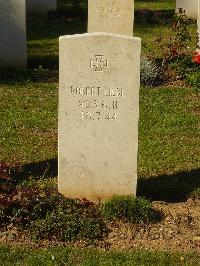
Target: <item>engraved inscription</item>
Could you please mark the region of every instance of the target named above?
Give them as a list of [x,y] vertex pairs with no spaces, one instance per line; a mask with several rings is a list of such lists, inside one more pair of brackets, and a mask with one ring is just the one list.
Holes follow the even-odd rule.
[[96,9],[96,13],[100,15],[99,16],[103,18],[105,15],[105,8],[103,7],[97,7]]
[[91,100],[87,100],[86,99],[82,100],[79,100],[78,102],[79,104],[77,105],[83,109],[105,109],[112,110],[110,109],[117,110],[118,108],[118,101],[114,100],[110,103],[110,106],[105,100],[99,101],[101,100],[97,101],[96,99]]
[[103,7],[97,7],[96,9],[96,13],[99,14],[100,17],[108,19],[119,19],[120,17],[120,9],[116,7],[107,8]]
[[124,91],[124,89],[122,88],[112,88],[108,87],[92,86],[75,86],[71,85],[70,87],[69,85],[70,93],[71,94],[75,95],[90,96],[88,97],[95,96],[99,96],[114,97],[118,98],[119,97],[125,98]]
[[90,99],[92,100],[83,99],[85,100],[79,100],[78,103],[78,107],[81,108],[81,113],[80,111],[81,116],[81,120],[90,120],[94,121],[97,120],[104,119],[108,121],[112,121],[116,122],[117,120],[117,115],[116,111],[118,110],[118,101],[114,100],[110,102],[107,102],[104,100]]
[[101,112],[96,112],[90,113],[92,112],[86,112],[82,111],[81,114],[81,120],[91,120],[93,121],[102,119],[108,121],[112,121],[116,122],[117,120],[117,114],[115,113],[108,113],[104,114]]
[[96,72],[103,72],[105,68],[108,68],[108,60],[104,59],[103,55],[95,55],[95,57],[94,58],[90,60],[90,67]]
[[127,14],[130,10],[130,8],[126,7],[119,6],[117,2],[115,1],[111,1],[107,2],[107,6],[105,3],[105,5],[96,7],[96,14],[100,16],[101,18],[108,19],[120,19],[121,16]]
[[124,88],[111,87],[91,86],[78,86],[72,85],[68,86],[70,95],[77,97],[77,106],[79,110],[80,118],[82,120],[93,121],[97,121],[101,120],[117,122],[119,120],[119,116],[118,112],[120,111],[120,107],[119,102],[120,104],[121,99],[125,98],[125,92]]

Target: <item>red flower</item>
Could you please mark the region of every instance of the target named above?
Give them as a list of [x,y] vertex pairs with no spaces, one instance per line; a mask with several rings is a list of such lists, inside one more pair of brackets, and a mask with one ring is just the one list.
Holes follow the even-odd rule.
[[196,52],[192,59],[192,61],[200,65],[200,53]]

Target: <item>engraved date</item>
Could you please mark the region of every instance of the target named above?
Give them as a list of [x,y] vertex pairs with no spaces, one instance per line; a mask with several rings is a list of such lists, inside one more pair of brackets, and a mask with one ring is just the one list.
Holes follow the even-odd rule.
[[116,122],[117,120],[117,114],[115,113],[106,113],[106,114],[102,112],[99,111],[95,112],[86,112],[82,111],[81,114],[81,120],[92,120],[90,121],[99,120],[103,120],[112,121]]

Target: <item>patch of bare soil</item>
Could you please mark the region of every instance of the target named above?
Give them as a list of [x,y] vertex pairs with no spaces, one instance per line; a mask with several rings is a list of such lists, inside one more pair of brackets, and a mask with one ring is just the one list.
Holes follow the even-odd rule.
[[[194,200],[190,198],[187,202],[179,203],[153,202],[154,208],[163,213],[162,221],[152,224],[142,224],[136,225],[119,221],[112,222],[109,224],[110,232],[108,236],[102,241],[95,244],[95,247],[108,250],[112,249],[119,250],[137,249],[158,250],[169,250],[186,252],[191,251],[200,251],[200,199]],[[25,245],[31,247],[43,247],[59,245],[82,247],[90,245],[84,241],[80,241],[73,244],[57,242],[56,239],[52,242],[48,241],[32,242],[30,236],[18,231],[14,228],[11,227],[9,230],[0,234],[0,242],[9,244],[10,245]]]
[[160,222],[153,224],[146,225],[144,224],[137,225],[125,224],[118,222],[112,223],[110,226],[112,231],[106,240],[107,246],[111,248],[123,250],[127,249],[140,248],[162,250],[168,250],[191,251],[197,250],[200,251],[200,200],[196,200],[188,199],[188,202],[177,203],[153,202],[153,206],[164,214],[163,218]]

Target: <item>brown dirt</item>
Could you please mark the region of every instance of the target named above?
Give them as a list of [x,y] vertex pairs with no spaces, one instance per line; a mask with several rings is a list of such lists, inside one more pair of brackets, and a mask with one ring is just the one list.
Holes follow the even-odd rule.
[[[119,250],[138,249],[142,248],[150,250],[168,250],[188,252],[189,251],[200,251],[200,199],[194,200],[190,198],[186,202],[178,203],[153,202],[153,206],[159,211],[163,212],[163,217],[161,221],[156,223],[147,225],[147,224],[134,225],[130,223],[126,223],[119,221],[111,222],[109,226],[111,230],[108,236],[104,240],[99,242],[95,245],[96,247],[108,250],[112,249]],[[35,243],[30,240],[30,236],[17,231],[16,229],[11,227],[8,231],[0,234],[0,242],[12,245],[23,245],[34,247],[43,247],[55,245],[62,245],[82,247],[90,245],[84,241],[80,241],[74,244],[62,243],[55,241],[54,242],[44,241]]]
[[153,202],[153,206],[158,210],[163,212],[164,216],[162,221],[154,224],[146,225],[139,225],[137,226],[129,224],[125,225],[119,222],[111,224],[112,231],[109,235],[106,241],[108,246],[112,248],[121,250],[125,249],[140,248],[162,250],[168,250],[191,251],[197,250],[200,251],[200,200],[196,200],[188,199],[188,202],[177,203]]

